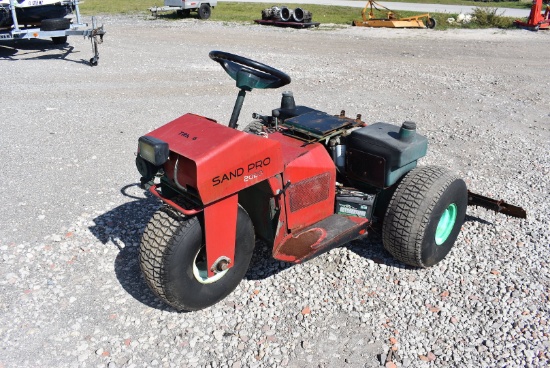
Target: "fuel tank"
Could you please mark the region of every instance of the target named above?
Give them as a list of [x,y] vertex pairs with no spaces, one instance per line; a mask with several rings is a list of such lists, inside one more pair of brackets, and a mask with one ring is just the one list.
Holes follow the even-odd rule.
[[353,131],[347,139],[346,165],[346,172],[348,177],[380,188],[385,188],[394,184],[406,173],[416,167],[418,159],[426,155],[427,151],[427,138],[416,132],[416,124],[412,122],[405,122],[401,127],[391,124],[379,122]]

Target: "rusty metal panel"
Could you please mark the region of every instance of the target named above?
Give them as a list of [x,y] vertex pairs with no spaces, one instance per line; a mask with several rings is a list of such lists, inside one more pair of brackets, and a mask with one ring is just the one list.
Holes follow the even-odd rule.
[[527,215],[526,211],[521,207],[516,206],[509,204],[502,200],[497,200],[487,197],[468,191],[468,205],[472,205],[481,207],[513,217],[525,219]]
[[369,224],[368,219],[336,215],[332,215],[306,228],[287,235],[286,237],[275,242],[273,253],[274,258],[280,260],[295,263],[299,263],[323,253],[335,247],[340,246],[360,236],[364,235]]

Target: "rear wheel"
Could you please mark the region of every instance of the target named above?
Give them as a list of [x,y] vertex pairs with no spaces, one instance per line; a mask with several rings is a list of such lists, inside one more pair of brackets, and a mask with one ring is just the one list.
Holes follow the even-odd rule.
[[211,8],[209,4],[201,4],[201,5],[198,10],[198,12],[199,18],[205,20],[209,18],[211,14]]
[[415,169],[408,173],[398,186],[391,200],[385,215],[382,232],[384,246],[395,258],[404,263],[423,268],[433,266],[444,258],[452,248],[460,231],[465,216],[467,204],[467,189],[463,180],[441,167],[428,166]]
[[213,305],[231,293],[241,281],[248,268],[254,247],[254,231],[252,223],[247,213],[242,207],[238,208],[237,228],[234,263],[232,267],[209,278],[207,274],[206,249],[203,236],[204,232],[204,223],[199,216],[187,217],[168,206],[164,206],[155,213],[145,229],[141,242],[139,256],[140,266],[145,279],[153,292],[168,304],[178,310],[199,310]]

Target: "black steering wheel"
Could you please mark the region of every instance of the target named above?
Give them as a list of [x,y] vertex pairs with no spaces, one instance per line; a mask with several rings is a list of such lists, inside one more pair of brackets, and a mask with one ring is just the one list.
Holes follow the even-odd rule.
[[262,63],[233,54],[220,51],[210,51],[209,57],[220,64],[223,68],[236,82],[238,88],[250,91],[254,88],[264,89],[273,88],[278,88],[286,85],[291,82],[291,78],[285,73]]

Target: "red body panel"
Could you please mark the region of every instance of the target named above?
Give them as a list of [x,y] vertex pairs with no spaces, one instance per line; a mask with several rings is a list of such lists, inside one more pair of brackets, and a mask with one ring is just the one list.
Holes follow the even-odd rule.
[[269,135],[270,140],[281,142],[285,166],[283,174],[283,184],[291,183],[285,192],[285,208],[288,229],[294,231],[308,226],[329,216],[334,213],[336,170],[333,161],[324,147],[319,143],[310,144],[285,136],[279,133]]
[[[187,114],[147,134],[167,142],[171,151],[170,160],[165,165],[165,170],[169,178],[173,180],[175,174],[181,187],[190,186],[197,190],[203,203],[207,205],[271,177],[283,171],[283,163],[280,143],[275,141],[229,128],[206,118],[191,114]],[[178,169],[175,173],[176,162]]]
[[[307,248],[299,250],[307,253],[292,255],[293,261],[298,261],[317,251],[316,244],[325,240],[326,230],[321,228],[308,231],[293,238],[293,234],[333,215],[334,211],[336,171],[333,161],[323,145],[318,143],[308,144],[280,133],[269,134],[268,139],[229,128],[201,116],[187,114],[147,134],[168,143],[170,150],[170,158],[164,165],[165,175],[179,187],[195,189],[204,205],[205,239],[209,277],[214,275],[211,269],[222,256],[230,260],[229,267],[233,266],[237,222],[238,192],[267,179],[280,211],[273,249],[280,248],[291,255],[295,247],[293,241],[300,245],[307,239]],[[313,239],[319,233],[324,236]]]
[[211,269],[212,265],[221,257],[227,257],[230,261],[228,268],[232,267],[235,263],[234,254],[236,234],[238,201],[238,195],[233,195],[204,208],[205,234],[207,249],[208,278],[214,276],[214,272]]

